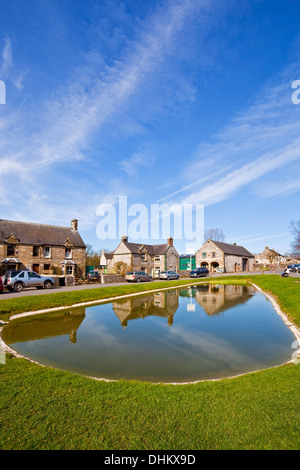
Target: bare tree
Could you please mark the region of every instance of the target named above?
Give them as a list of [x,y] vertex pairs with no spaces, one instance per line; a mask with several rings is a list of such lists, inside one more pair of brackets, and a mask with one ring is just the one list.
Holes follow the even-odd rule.
[[290,224],[290,228],[293,235],[294,236],[294,240],[292,244],[292,251],[294,256],[299,257],[300,257],[300,220],[296,221],[292,221]]
[[224,242],[225,238],[225,236],[222,229],[218,228],[212,228],[210,229],[205,231],[204,237],[205,241],[209,239],[216,241]]

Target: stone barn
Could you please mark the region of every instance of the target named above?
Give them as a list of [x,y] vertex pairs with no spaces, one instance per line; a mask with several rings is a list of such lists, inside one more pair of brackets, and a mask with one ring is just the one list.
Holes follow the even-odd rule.
[[221,271],[229,273],[242,272],[247,272],[253,270],[254,260],[254,255],[252,254],[242,246],[215,241],[209,239],[204,244],[196,253],[196,267],[207,267],[212,272],[216,272]]

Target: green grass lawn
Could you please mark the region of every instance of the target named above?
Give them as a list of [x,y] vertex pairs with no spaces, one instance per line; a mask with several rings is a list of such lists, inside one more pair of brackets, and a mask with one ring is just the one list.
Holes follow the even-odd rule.
[[[0,449],[67,449],[144,450],[249,449],[300,449],[299,417],[300,401],[300,365],[291,364],[231,379],[187,385],[155,385],[133,381],[105,382],[96,381],[73,374],[39,366],[23,359],[17,359],[7,355],[6,364],[0,365],[1,382],[0,393]],[[274,294],[285,312],[300,327],[300,282],[293,278],[282,279],[278,276],[262,275],[252,277],[253,282]],[[75,301],[90,300],[89,296],[96,293],[77,291]],[[224,277],[220,282],[246,282],[242,277],[229,279]],[[146,286],[124,286],[132,291]],[[121,291],[114,287],[115,295],[119,295]],[[41,302],[44,297],[52,298],[48,296],[37,296]],[[10,307],[18,311],[17,303]],[[29,302],[38,301],[28,297]],[[2,314],[7,318],[8,310]],[[107,295],[102,289],[100,295]]]

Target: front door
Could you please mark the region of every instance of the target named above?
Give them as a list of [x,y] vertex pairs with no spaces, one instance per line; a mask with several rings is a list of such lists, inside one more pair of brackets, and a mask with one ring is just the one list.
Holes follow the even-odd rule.
[[39,264],[33,264],[33,268],[32,269],[34,272],[39,274]]
[[242,270],[244,271],[248,271],[248,260],[247,258],[243,258],[242,261]]

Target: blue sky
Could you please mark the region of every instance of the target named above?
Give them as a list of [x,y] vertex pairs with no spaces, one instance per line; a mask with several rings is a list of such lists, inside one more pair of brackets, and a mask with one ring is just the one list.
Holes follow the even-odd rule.
[[[128,204],[143,204],[150,209],[152,203],[205,204],[205,229],[222,228],[228,243],[240,243],[255,254],[268,246],[284,253],[291,249],[290,221],[299,219],[300,165],[300,106],[292,103],[292,82],[300,79],[300,2],[291,0],[174,0],[170,1],[58,0],[1,0],[0,33],[0,79],[6,84],[6,104],[0,104],[0,218],[69,226],[72,218],[79,218],[79,229],[84,241],[95,249],[116,247],[118,240],[98,240],[96,229],[99,218],[96,211],[100,203],[117,204],[120,195],[128,197]],[[174,240],[179,252],[185,252],[186,240]]]

